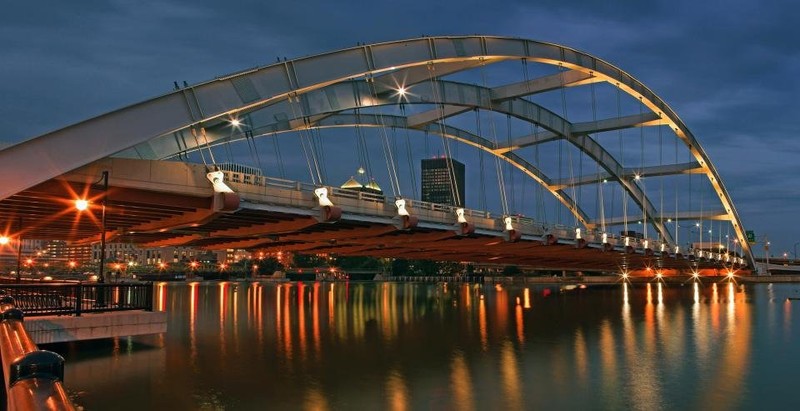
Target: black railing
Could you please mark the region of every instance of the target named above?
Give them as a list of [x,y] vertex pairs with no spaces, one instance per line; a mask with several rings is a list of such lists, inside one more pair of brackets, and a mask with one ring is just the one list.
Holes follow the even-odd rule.
[[153,296],[152,283],[135,284],[119,283],[58,283],[40,284],[0,284],[0,290],[5,290],[6,294],[13,297],[17,307],[27,316],[64,315],[74,315],[79,316],[84,313],[92,313],[131,310],[141,310],[152,311],[153,305]]
[[54,352],[39,350],[28,334],[23,325],[23,313],[15,305],[15,299],[3,294],[0,298],[0,357],[5,386],[5,409],[10,411],[23,410],[75,410],[62,384],[64,373],[64,358]]

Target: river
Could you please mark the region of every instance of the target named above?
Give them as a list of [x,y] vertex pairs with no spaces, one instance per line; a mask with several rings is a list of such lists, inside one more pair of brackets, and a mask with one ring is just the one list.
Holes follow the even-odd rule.
[[167,311],[168,331],[162,334],[42,346],[60,353],[66,358],[65,385],[76,403],[90,410],[382,410],[665,409],[800,409],[797,380],[800,369],[800,302],[786,299],[800,296],[800,284],[736,285],[732,283],[669,285],[655,283],[598,287],[561,291],[558,286],[488,285],[360,282],[312,283],[209,282],[205,283],[162,283],[155,286],[156,309]]

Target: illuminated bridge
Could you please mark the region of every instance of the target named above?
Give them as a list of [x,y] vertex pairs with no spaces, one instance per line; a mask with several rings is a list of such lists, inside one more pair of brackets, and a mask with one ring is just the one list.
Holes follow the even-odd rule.
[[[193,85],[177,84],[169,93],[48,133],[0,151],[0,220],[7,235],[88,243],[100,242],[101,203],[106,202],[106,241],[149,246],[189,246],[210,249],[241,248],[257,251],[287,251],[528,265],[548,269],[615,271],[718,274],[752,267],[752,254],[729,193],[698,140],[665,101],[625,71],[593,56],[559,45],[513,38],[465,36],[423,38],[358,46],[314,56],[275,62]],[[444,157],[454,206],[421,202],[420,159]],[[459,197],[452,158],[466,165],[465,198]],[[90,198],[90,213],[77,213],[73,206],[77,198]],[[338,188],[348,179],[356,182],[355,189]]]

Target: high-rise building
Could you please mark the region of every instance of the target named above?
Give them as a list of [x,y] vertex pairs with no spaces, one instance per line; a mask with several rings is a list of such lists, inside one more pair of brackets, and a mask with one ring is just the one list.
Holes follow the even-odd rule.
[[[456,160],[445,157],[440,158],[428,159],[423,159],[421,163],[421,200],[429,202],[457,206],[463,206],[465,202],[465,168],[464,164]],[[454,196],[454,188],[458,196]],[[452,174],[450,166],[452,164]]]

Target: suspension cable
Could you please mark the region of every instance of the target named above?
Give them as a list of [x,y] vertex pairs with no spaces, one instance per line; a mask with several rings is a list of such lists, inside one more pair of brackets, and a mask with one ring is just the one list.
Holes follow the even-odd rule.
[[326,162],[326,160],[321,132],[321,128],[317,127],[313,127],[310,131],[311,131],[312,140],[314,141],[315,150],[319,157],[319,161],[320,169],[321,173],[320,178],[321,181],[329,181],[327,177],[328,177]]
[[446,123],[444,105],[441,101],[439,90],[440,85],[437,81],[437,77],[435,74],[435,67],[433,63],[429,63],[427,67],[433,93],[433,96],[440,114],[439,129],[444,151],[446,165],[448,170],[448,176],[455,204],[457,206],[463,206],[458,187],[456,187],[455,174],[452,155],[450,149],[448,139],[446,136]]
[[[509,213],[508,202],[506,194],[506,190],[502,164],[499,156],[494,156],[498,185],[501,199],[501,203],[503,215],[508,215]],[[493,116],[489,112],[490,127],[490,131],[492,135],[492,139],[495,147],[499,146],[498,142],[495,124]],[[481,59],[481,75],[483,83],[483,87],[487,89],[487,78],[485,70],[485,62]]]
[[[512,166],[511,166],[510,162],[505,162],[506,170],[506,174],[509,176],[511,189],[510,198],[511,196],[510,202],[513,209],[511,211],[515,214],[517,211],[515,197],[514,175]],[[512,143],[511,130],[511,116],[507,114],[507,126],[506,124],[507,132],[507,144],[510,148]]]
[[[487,210],[487,200],[486,193],[485,174],[484,151],[479,149],[479,167],[480,183],[479,189],[480,193],[479,200],[479,208],[484,211]],[[474,109],[476,120],[476,130],[478,138],[482,138],[482,131],[480,115],[480,111],[476,108]]]
[[[534,196],[536,211],[536,219],[543,222],[546,218],[546,210],[544,210],[543,188],[542,184],[538,184],[535,189]],[[527,59],[523,58],[521,61],[526,90],[526,94],[530,94],[531,91],[530,86],[530,79]],[[541,165],[539,160],[539,144],[534,144],[534,161],[537,168],[541,169]],[[538,122],[530,122],[530,131],[534,139],[538,136],[539,126]]]
[[[597,200],[596,215],[599,215],[600,219],[602,233],[606,233],[606,226],[603,195],[604,193],[604,185],[600,178],[601,176],[601,166],[599,160],[594,164],[596,165],[597,193]],[[592,117],[595,124],[597,123],[596,91],[594,82],[590,84],[592,104]]]
[[[422,195],[417,189],[417,183],[415,170],[413,162],[413,155],[410,140],[409,131],[407,126],[404,129],[406,149],[408,165],[411,176],[412,187],[414,195]],[[407,119],[407,115],[405,109],[405,104],[400,104],[401,113],[403,117]]]
[[[674,181],[675,199],[675,242],[676,246],[680,247],[679,236],[679,193],[677,181]],[[675,164],[678,164],[679,160],[679,145],[677,135],[674,140],[675,148]]]
[[[664,224],[664,176],[659,177],[660,187],[660,199],[659,212],[660,224],[663,230]],[[659,156],[659,166],[663,166],[663,126],[660,120],[658,127]],[[662,231],[659,231],[662,243],[665,239]]]
[[[643,234],[646,239],[647,235],[648,222],[647,218],[647,208],[645,205],[647,200],[646,193],[646,187],[645,182],[641,175],[644,169],[644,127],[640,127],[640,167],[637,175],[640,188],[642,192],[641,199]],[[643,113],[643,105],[642,98],[640,95],[639,100],[639,114],[641,119]]]
[[206,133],[205,128],[201,127],[200,131],[205,143],[205,145],[209,153],[212,164],[216,164],[216,163],[212,149]]
[[[625,236],[628,236],[628,216],[627,212],[628,202],[627,196],[628,192],[624,186],[624,174],[619,177],[619,190],[621,194],[621,198],[623,213],[623,221]],[[624,150],[624,141],[621,129],[617,130],[620,157],[619,162],[623,172],[624,172],[624,165],[625,161]],[[621,91],[617,82],[617,119],[621,118]]]
[[[308,117],[304,115],[302,105],[300,102],[300,96],[296,94],[288,95],[288,104],[291,110],[294,119],[302,119],[303,123],[299,131],[299,137],[302,148],[311,180],[313,185],[322,184],[321,175],[318,162],[313,147],[313,143],[308,135],[309,133],[309,121]],[[299,106],[295,109],[295,103]]]
[[208,163],[206,161],[202,146],[198,138],[197,133],[195,128],[191,128],[191,132],[195,141],[196,147],[198,147],[198,152],[199,152],[204,165],[204,166],[208,167]]
[[[569,120],[567,99],[566,94],[565,69],[562,64],[559,64],[559,76],[561,84],[560,90],[562,107],[562,114],[564,119],[568,122]],[[571,146],[567,146],[568,154],[568,161],[571,195],[576,207],[578,206],[578,199],[576,193],[576,183],[573,164],[573,150]],[[573,212],[573,216],[574,226],[577,227],[579,223],[577,214]],[[564,139],[560,139],[560,143],[563,143]],[[560,158],[563,154],[563,150],[560,155]],[[580,138],[585,139],[585,135]],[[560,213],[559,215],[559,224],[560,222]],[[565,145],[561,145],[562,149]],[[561,206],[558,210],[562,210]]]
[[[379,121],[380,127],[379,126],[384,157],[387,167],[391,187],[394,197],[402,197],[401,192],[395,157],[390,144],[388,134],[386,130],[384,118],[382,111],[379,109],[377,112],[377,116]],[[376,87],[374,83],[374,78],[369,77],[367,80],[373,98],[377,100],[378,96]]]
[[282,179],[286,179],[286,176],[284,164],[281,152],[279,145],[277,136],[277,132],[272,132],[272,139],[274,152],[279,169],[280,176]]

